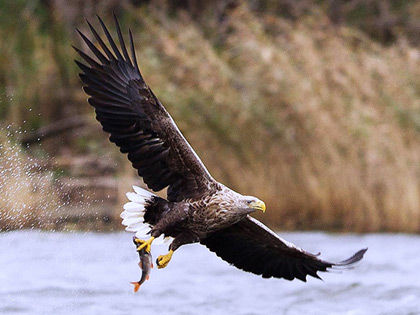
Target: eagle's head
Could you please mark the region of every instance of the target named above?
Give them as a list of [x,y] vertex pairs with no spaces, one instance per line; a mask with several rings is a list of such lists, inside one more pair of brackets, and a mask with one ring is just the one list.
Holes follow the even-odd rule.
[[266,208],[266,206],[264,202],[257,198],[252,196],[243,196],[241,202],[243,202],[246,208],[248,208],[263,211],[261,212],[265,212]]

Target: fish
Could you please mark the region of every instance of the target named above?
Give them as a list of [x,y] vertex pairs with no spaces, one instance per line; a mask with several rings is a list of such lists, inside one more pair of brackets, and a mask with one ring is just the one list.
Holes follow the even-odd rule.
[[[142,271],[141,279],[139,281],[133,282],[129,282],[134,285],[134,292],[137,292],[142,284],[147,280],[149,280],[151,269],[153,268],[153,264],[152,257],[151,253],[146,251],[146,247],[138,251],[138,252],[140,260],[138,264],[140,268]],[[137,237],[133,237],[133,241],[137,248],[138,245],[135,240],[136,238]]]

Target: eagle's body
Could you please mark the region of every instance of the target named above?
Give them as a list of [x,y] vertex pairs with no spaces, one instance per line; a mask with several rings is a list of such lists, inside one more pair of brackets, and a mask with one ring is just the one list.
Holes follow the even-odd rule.
[[[104,131],[110,134],[110,141],[119,146],[122,153],[128,153],[128,158],[148,187],[155,192],[167,188],[167,199],[162,198],[134,185],[134,192],[126,193],[131,202],[124,205],[124,211],[121,215],[128,231],[135,232],[139,243],[138,251],[146,247],[148,251],[153,240],[162,236],[173,238],[167,255],[158,257],[157,263],[161,268],[166,266],[175,250],[184,244],[200,242],[223,259],[241,269],[267,277],[277,277],[291,280],[295,278],[305,281],[307,274],[318,278],[317,271],[324,271],[328,268],[352,264],[360,260],[366,250],[361,250],[347,260],[340,263],[333,263],[321,260],[315,256],[283,240],[261,223],[250,216],[253,211],[260,210],[265,211],[265,204],[255,197],[242,195],[228,188],[214,179],[184,137],[169,114],[144,81],[137,64],[133,40],[130,31],[130,42],[131,58],[126,48],[117,20],[115,19],[120,48],[116,44],[100,18],[100,23],[109,43],[110,48],[104,43],[93,27],[88,24],[103,53],[86,36],[79,32],[83,40],[94,55],[96,60],[75,48],[88,65],[76,61],[83,72],[80,76],[84,84],[84,91],[90,95],[89,102],[95,109],[97,119],[102,125]],[[150,234],[151,238],[146,241],[140,240]]]
[[195,201],[191,200],[190,210],[190,217],[189,226],[193,229],[198,231],[200,237],[204,238],[210,233],[232,225],[245,218],[247,214],[254,212],[254,209],[246,208],[242,208],[239,206],[234,207],[243,196],[222,185],[221,189],[214,193]]

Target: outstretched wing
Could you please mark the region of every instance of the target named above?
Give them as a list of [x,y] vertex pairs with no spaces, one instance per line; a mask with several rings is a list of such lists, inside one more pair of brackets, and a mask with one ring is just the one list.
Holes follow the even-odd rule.
[[361,260],[367,249],[361,250],[348,259],[339,263],[334,263],[321,260],[316,256],[305,251],[282,239],[260,222],[249,216],[234,225],[214,233],[200,242],[224,260],[240,269],[260,275],[265,278],[275,277],[290,280],[296,278],[306,282],[306,276],[309,275],[313,277],[320,278],[317,274],[318,271],[327,271],[327,269],[335,266],[340,267],[348,266]]
[[199,158],[179,130],[171,117],[144,81],[137,64],[132,35],[130,30],[131,59],[128,53],[121,32],[118,22],[114,15],[121,51],[117,46],[102,20],[98,17],[100,23],[109,43],[110,47],[106,45],[92,26],[88,23],[93,35],[101,48],[103,53],[82,33],[78,31],[83,40],[97,59],[96,61],[80,50],[74,47],[87,64],[75,61],[83,72],[79,75],[84,84],[84,91],[90,96],[88,101],[95,109],[97,119],[102,125],[104,131],[110,133],[110,141],[119,146],[122,153],[128,153],[128,158],[132,164],[149,188],[156,192],[168,186],[168,200],[177,201],[187,198],[196,198],[212,189],[216,189],[217,185]]

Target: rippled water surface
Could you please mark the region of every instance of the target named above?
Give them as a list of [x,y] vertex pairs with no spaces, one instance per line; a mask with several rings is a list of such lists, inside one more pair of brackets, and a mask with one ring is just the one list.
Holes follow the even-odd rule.
[[[322,273],[323,281],[311,278],[307,283],[274,279],[264,279],[235,269],[199,245],[188,245],[179,249],[166,269],[152,270],[151,279],[144,284],[136,294],[132,292],[132,287],[128,282],[140,279],[140,271],[137,265],[138,259],[129,233],[54,233],[18,231],[0,234],[0,314],[305,314],[420,314],[420,237],[407,235],[348,235],[316,233],[281,233],[283,237],[312,252],[322,251],[322,258],[334,260],[344,259],[360,248],[370,247],[364,259],[355,269],[339,273]],[[166,251],[166,246],[154,246],[153,251],[154,258]]]

